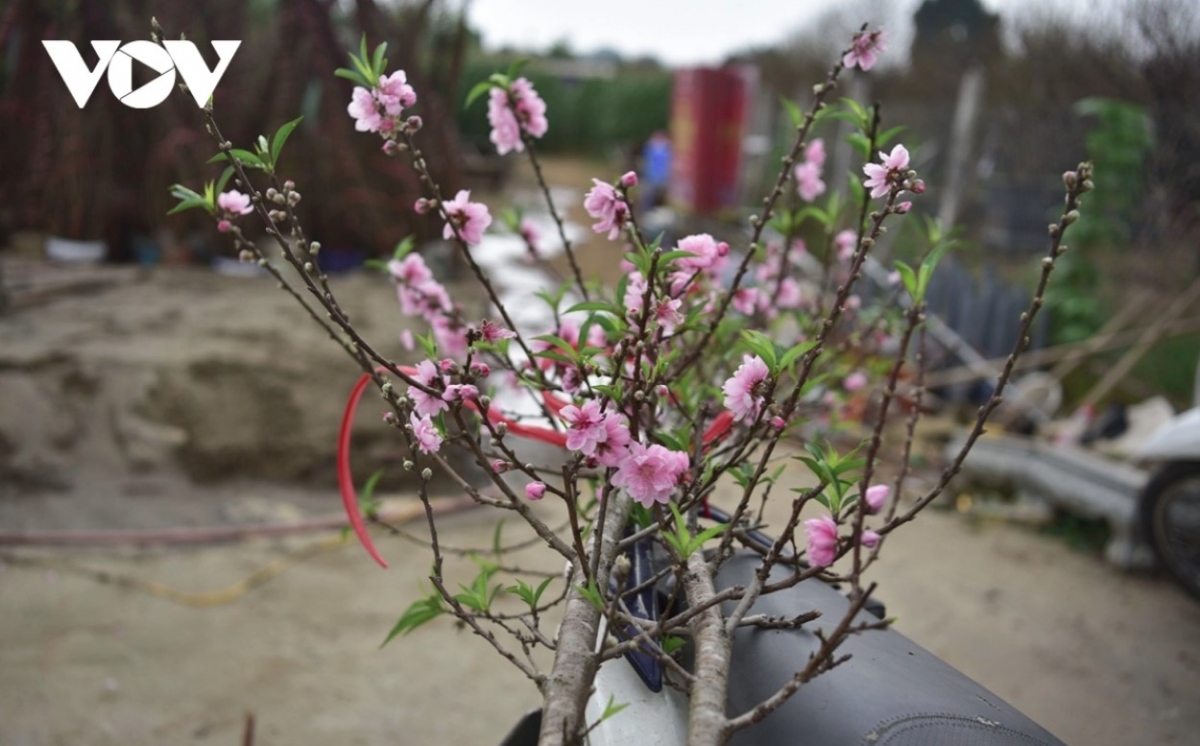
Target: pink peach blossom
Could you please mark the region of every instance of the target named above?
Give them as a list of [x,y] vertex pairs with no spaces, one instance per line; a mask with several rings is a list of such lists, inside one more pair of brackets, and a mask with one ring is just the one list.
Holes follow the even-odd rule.
[[567,440],[566,445],[568,449],[579,451],[585,455],[592,455],[599,443],[605,439],[607,434],[604,425],[604,417],[598,401],[592,400],[582,406],[568,405],[561,410],[560,417],[568,424]]
[[674,333],[677,327],[684,323],[685,319],[683,315],[679,310],[682,303],[680,299],[671,299],[657,302],[654,308],[654,316],[656,320],[665,333],[669,335]]
[[819,167],[823,166],[826,160],[826,152],[823,139],[817,138],[807,145],[804,150],[804,160],[815,164]]
[[484,319],[481,323],[479,331],[482,341],[489,343],[496,343],[503,339],[516,338],[516,333],[488,319]]
[[848,68],[858,67],[864,71],[868,71],[876,64],[877,56],[883,52],[886,44],[886,38],[882,29],[870,32],[859,32],[854,36],[850,50],[843,57],[843,65]]
[[426,453],[435,453],[439,450],[442,443],[442,437],[432,422],[428,414],[418,418],[414,412],[410,417],[410,423],[413,431],[413,435],[416,440],[418,449]]
[[677,250],[690,252],[693,256],[685,257],[676,260],[676,266],[690,274],[698,270],[708,270],[710,274],[715,274],[723,267],[725,258],[729,252],[729,247],[727,243],[716,241],[710,234],[696,234],[687,236],[679,240],[676,247]]
[[838,260],[844,262],[849,261],[855,252],[857,243],[857,235],[854,231],[846,229],[840,232],[834,237],[834,243]]
[[229,190],[218,195],[216,199],[217,206],[225,212],[231,215],[245,215],[251,213],[253,210],[250,197],[235,190]]
[[807,538],[807,557],[810,564],[816,567],[826,567],[832,564],[836,557],[838,545],[838,526],[831,516],[823,516],[818,518],[808,519],[804,521]]
[[668,503],[680,477],[687,470],[689,462],[686,454],[673,452],[658,444],[648,446],[633,442],[612,479],[612,485],[624,488],[631,498],[648,508],[654,503]]
[[351,102],[346,109],[351,117],[355,119],[355,130],[362,132],[379,132],[383,127],[384,120],[378,109],[376,98],[372,92],[365,88],[359,86],[354,88]]
[[592,229],[599,234],[607,234],[610,241],[617,238],[629,216],[629,208],[611,184],[605,183],[597,179],[593,179],[594,186],[585,197],[584,206],[588,214],[597,220]]
[[[431,395],[415,387],[409,387],[409,394],[413,401],[416,413],[423,416],[435,415],[447,409],[447,404],[438,396]],[[429,360],[422,360],[417,366],[417,371],[413,378],[420,383],[435,390],[441,387],[444,382],[435,364]]]
[[483,233],[492,222],[492,218],[486,205],[470,201],[470,192],[466,190],[460,190],[456,195],[455,199],[444,204],[444,209],[448,220],[443,232],[443,237],[448,240],[455,238],[455,226],[463,241],[470,245],[476,245],[481,242]]
[[862,389],[867,385],[868,381],[866,374],[861,371],[854,371],[843,380],[843,388],[848,392],[855,392]]
[[599,463],[605,466],[614,468],[618,466],[626,456],[631,439],[631,435],[623,417],[613,413],[607,413],[603,422],[605,433],[603,438],[598,440],[594,454],[593,454]]
[[546,116],[546,104],[533,87],[530,81],[522,77],[512,82],[511,89],[516,100],[516,115],[525,131],[530,135],[536,138],[541,138],[548,130],[548,120]]
[[814,162],[804,162],[795,167],[794,174],[797,184],[797,189],[801,199],[807,202],[811,202],[826,191],[826,186],[821,177],[821,167]]
[[388,115],[395,118],[399,117],[403,108],[409,108],[416,104],[417,97],[413,88],[406,81],[406,72],[399,70],[389,75],[382,75],[375,90],[375,97]]
[[744,355],[743,363],[723,385],[722,389],[725,394],[724,406],[732,412],[736,420],[749,423],[758,417],[764,402],[763,397],[763,390],[769,375],[769,369],[763,360],[757,356]]
[[487,117],[491,127],[490,138],[491,142],[496,145],[498,155],[503,155],[511,151],[520,152],[524,150],[524,144],[521,139],[520,125],[509,103],[509,94],[503,87],[495,87],[490,90]]
[[864,183],[864,187],[869,188],[871,198],[878,198],[888,194],[893,185],[903,180],[903,171],[907,169],[911,157],[903,144],[897,144],[890,154],[878,153],[883,164],[868,163],[863,166],[863,171],[869,177]]

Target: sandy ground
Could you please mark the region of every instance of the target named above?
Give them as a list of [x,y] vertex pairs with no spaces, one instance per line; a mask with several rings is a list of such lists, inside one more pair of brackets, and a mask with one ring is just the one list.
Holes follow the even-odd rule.
[[[380,650],[379,643],[409,602],[422,594],[430,560],[422,547],[393,537],[380,539],[393,568],[382,572],[352,543],[316,554],[267,583],[218,604],[195,609],[144,589],[146,580],[188,593],[226,588],[265,565],[326,538],[318,534],[197,548],[51,549],[0,548],[0,746],[196,744],[239,744],[246,712],[258,718],[258,744],[495,744],[523,710],[538,703],[535,689],[482,642],[442,619]],[[356,376],[343,355],[265,281],[222,278],[203,270],[163,269],[0,317],[0,531],[240,525],[292,521],[337,511],[331,452],[343,395]],[[890,539],[874,577],[899,630],[972,676],[1072,745],[1200,744],[1200,606],[1163,578],[1118,573],[1096,557],[1013,525],[971,523],[955,513],[931,512]],[[334,281],[356,323],[399,360],[399,316],[385,280],[359,273]],[[357,432],[358,474],[397,460],[395,444],[367,405]],[[446,519],[442,539],[455,546],[490,546],[494,519],[476,510]],[[579,257],[589,275],[610,276],[619,270],[611,248],[582,244]],[[580,196],[592,171],[586,164],[565,164],[550,177]],[[455,557],[446,570],[455,583],[473,577],[470,561]],[[532,554],[518,559],[552,572],[560,569]],[[406,500],[403,481],[392,481],[386,489]]]
[[[421,547],[394,538],[381,543],[393,569],[381,571],[354,545],[310,559],[230,604],[192,609],[147,593],[86,579],[62,567],[8,563],[0,578],[0,640],[0,742],[13,746],[194,743],[236,744],[247,712],[256,714],[260,744],[496,744],[520,711],[538,703],[534,687],[482,642],[443,618],[380,650],[378,645],[408,602],[419,595],[429,562]],[[1117,574],[1092,557],[1010,525],[972,526],[953,513],[930,513],[894,538],[875,576],[899,630],[975,678],[1072,745],[1197,744],[1200,714],[1193,701],[1200,685],[1200,608],[1163,579]],[[222,587],[311,538],[192,550],[126,554],[89,551],[19,554],[151,579],[190,592]],[[463,546],[489,546],[493,526],[487,515],[475,511],[447,520],[444,541]],[[449,576],[467,582],[474,572],[459,559],[448,564]]]

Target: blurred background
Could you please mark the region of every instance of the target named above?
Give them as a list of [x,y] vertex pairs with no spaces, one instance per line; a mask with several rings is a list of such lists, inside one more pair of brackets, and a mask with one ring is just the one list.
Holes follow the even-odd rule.
[[[464,107],[470,88],[518,59],[548,106],[550,129],[537,146],[588,275],[614,283],[620,272],[615,248],[593,237],[580,203],[593,178],[610,179],[631,168],[643,173],[644,215],[675,237],[706,230],[735,242],[794,136],[782,98],[807,106],[837,53],[864,22],[887,29],[888,49],[871,75],[846,74],[839,93],[881,105],[884,127],[898,125],[929,190],[883,248],[887,257],[911,259],[926,251],[925,219],[955,227],[963,246],[942,267],[932,307],[982,359],[1006,353],[1062,197],[1061,172],[1091,158],[1097,185],[1055,280],[1034,347],[1059,349],[1120,332],[1127,338],[1055,372],[1056,416],[1082,431],[1110,410],[1142,408],[1158,421],[1197,402],[1200,321],[1184,298],[1200,275],[1200,6],[1190,0],[908,0],[564,3],[547,0],[210,0],[190,4],[128,0],[3,0],[0,10],[0,594],[9,610],[0,623],[0,743],[235,743],[253,711],[264,743],[408,743],[398,732],[455,743],[493,743],[533,696],[520,695],[474,641],[456,647],[454,630],[429,631],[429,644],[374,648],[418,588],[425,565],[418,547],[390,542],[404,569],[379,580],[354,551],[326,551],[258,591],[256,582],[199,603],[162,589],[225,587],[259,566],[311,550],[311,533],[269,532],[306,521],[337,528],[333,439],[354,368],[271,284],[235,260],[232,248],[199,211],[170,216],[172,183],[198,188],[221,171],[205,162],[217,151],[192,98],[176,92],[154,109],[128,109],[101,83],[81,110],[66,89],[40,41],[72,40],[92,67],[92,39],[147,40],[153,15],[171,38],[183,33],[214,66],[209,40],[243,41],[213,96],[217,122],[237,147],[302,114],[280,169],[305,194],[298,213],[357,326],[399,360],[404,326],[385,278],[362,268],[411,234],[458,298],[478,295],[439,239],[441,225],[412,211],[420,186],[402,159],[381,157],[378,139],[355,131],[346,110],[353,84],[332,75],[364,34],[416,88],[425,154],[444,194],[467,188],[494,213],[513,203],[541,226],[552,269],[565,270],[529,164],[521,155],[495,156],[482,99]],[[1178,590],[1150,575],[1114,575],[1100,555],[1114,531],[1104,520],[1048,509],[1031,518],[1010,506],[978,514],[979,489],[895,548],[897,564],[921,570],[892,578],[905,631],[1073,743],[1194,743],[1200,720],[1185,695],[1200,686],[1200,613]],[[406,500],[394,440],[370,411],[355,432],[355,470],[363,477],[382,467],[385,497]],[[846,127],[830,119],[818,131],[831,153],[825,179],[836,192],[861,169]],[[495,271],[518,268],[506,291],[527,298],[548,278],[524,266],[499,220],[490,239]],[[468,686],[505,691],[466,721],[446,717],[445,701]],[[988,392],[978,379],[946,376],[947,421]],[[169,532],[207,527],[231,530],[217,554]],[[491,532],[483,518],[458,518],[463,544]],[[941,544],[955,547],[958,574],[942,580]],[[942,458],[936,442],[922,456],[931,467]]]

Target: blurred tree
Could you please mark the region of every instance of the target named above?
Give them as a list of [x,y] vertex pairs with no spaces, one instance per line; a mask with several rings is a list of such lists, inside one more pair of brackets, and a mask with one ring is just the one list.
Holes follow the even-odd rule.
[[0,220],[10,227],[75,234],[108,234],[113,252],[128,257],[131,233],[153,234],[165,225],[178,235],[205,228],[196,216],[164,217],[169,205],[167,186],[173,182],[196,183],[219,173],[219,167],[203,165],[216,149],[191,98],[176,93],[154,109],[132,110],[115,101],[102,82],[83,111],[75,105],[40,43],[44,38],[75,41],[90,66],[97,61],[87,42],[96,39],[148,39],[150,17],[155,14],[169,35],[187,34],[212,66],[215,62],[209,39],[238,39],[243,42],[213,97],[217,116],[226,138],[242,144],[302,113],[307,118],[291,139],[283,167],[302,187],[320,185],[321,199],[304,200],[299,207],[310,233],[330,246],[352,246],[382,253],[410,231],[430,236],[436,227],[410,210],[419,188],[409,169],[378,154],[379,142],[354,131],[346,112],[352,85],[332,75],[365,29],[372,44],[387,40],[392,69],[405,69],[420,98],[416,110],[426,122],[427,151],[433,172],[447,192],[458,187],[461,157],[452,108],[465,47],[471,42],[460,11],[446,10],[434,0],[377,4],[359,0],[352,6],[332,0],[212,0],[201,4],[156,3],[151,0],[10,0],[0,12],[0,167],[7,176],[0,184]]

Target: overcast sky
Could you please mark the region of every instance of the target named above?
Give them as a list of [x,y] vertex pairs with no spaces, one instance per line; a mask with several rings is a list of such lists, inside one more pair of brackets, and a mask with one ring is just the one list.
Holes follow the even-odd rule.
[[[732,52],[750,47],[777,44],[836,5],[858,5],[846,0],[613,0],[581,2],[577,0],[470,0],[471,24],[482,33],[485,46],[492,49],[507,46],[543,52],[555,42],[566,40],[575,52],[587,53],[608,47],[628,56],[654,55],[667,64],[679,66],[717,63]],[[982,0],[989,9],[1005,11],[1030,7],[1036,0]],[[920,0],[883,0],[881,4],[908,18]],[[1037,6],[1059,5],[1079,7],[1081,0],[1039,0]],[[898,43],[905,39],[907,29],[899,29]]]

